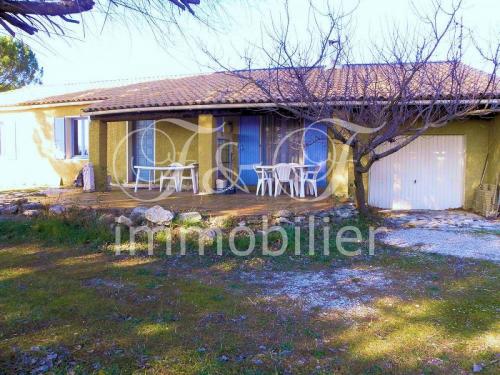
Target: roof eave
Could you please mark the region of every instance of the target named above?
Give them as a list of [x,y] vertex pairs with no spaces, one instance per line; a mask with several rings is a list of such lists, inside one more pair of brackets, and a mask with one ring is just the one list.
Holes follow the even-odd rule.
[[[82,111],[90,116],[96,116],[117,114],[134,113],[161,112],[200,110],[232,109],[251,108],[276,108],[280,107],[280,103],[234,103],[232,104],[215,104],[193,105],[160,106],[142,107],[120,108],[113,108],[93,111],[88,109]],[[467,104],[471,104],[476,103],[480,105],[485,104],[500,104],[500,99],[485,99],[480,101],[474,100],[460,100],[460,103]],[[407,104],[423,105],[433,103],[444,104],[457,102],[454,100],[417,100]],[[328,104],[332,105],[362,105],[367,103],[359,100],[350,100],[348,101],[333,101]],[[310,103],[298,102],[283,103],[282,106],[305,107]],[[387,103],[387,101],[382,100],[376,103],[381,104]]]
[[70,106],[85,106],[96,103],[100,102],[102,100],[96,100],[94,101],[72,101],[68,102],[48,103],[39,104],[19,105],[0,106],[0,112],[7,112],[22,111],[36,109],[50,108]]

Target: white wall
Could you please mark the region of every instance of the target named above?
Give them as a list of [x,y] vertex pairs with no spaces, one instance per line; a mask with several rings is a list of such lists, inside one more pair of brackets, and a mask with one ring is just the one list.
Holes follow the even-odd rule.
[[10,149],[15,149],[15,153],[0,156],[0,190],[46,186],[59,186],[62,177],[66,185],[70,184],[75,170],[78,171],[81,161],[75,160],[54,160],[55,152],[53,138],[53,117],[43,116],[45,124],[38,123],[36,112],[12,112],[10,113],[0,113],[0,121],[11,126],[15,126],[15,145],[12,145],[13,137],[9,136],[7,140]]

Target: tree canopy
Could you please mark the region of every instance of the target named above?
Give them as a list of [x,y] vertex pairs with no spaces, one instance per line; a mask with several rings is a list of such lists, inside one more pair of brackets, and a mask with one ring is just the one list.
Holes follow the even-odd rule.
[[39,65],[35,55],[29,47],[21,41],[3,35],[0,39],[0,92],[14,89],[22,87],[31,83],[40,83],[43,74],[43,70]]

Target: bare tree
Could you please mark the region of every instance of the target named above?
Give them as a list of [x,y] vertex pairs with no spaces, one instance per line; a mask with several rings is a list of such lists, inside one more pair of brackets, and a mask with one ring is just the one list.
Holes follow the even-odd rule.
[[155,24],[161,21],[175,22],[175,18],[180,12],[185,11],[195,15],[194,6],[199,5],[201,0],[102,0],[60,0],[56,1],[36,0],[0,0],[0,27],[13,36],[20,31],[32,35],[40,31],[57,34],[65,34],[65,23],[80,23],[75,17],[91,10],[97,9],[110,15],[114,9],[118,9],[129,12],[147,19],[150,24]]
[[[277,113],[288,113],[312,122],[319,121],[328,123],[333,138],[349,146],[352,150],[356,203],[361,212],[368,213],[363,177],[375,162],[398,151],[419,137],[430,128],[443,126],[453,120],[494,111],[500,92],[496,77],[499,61],[499,42],[495,41],[487,54],[481,49],[482,56],[490,62],[491,70],[489,74],[472,68],[462,63],[464,43],[471,37],[460,21],[459,12],[462,5],[460,0],[446,8],[436,0],[429,15],[418,14],[421,23],[417,33],[395,27],[384,41],[376,40],[368,47],[370,64],[353,64],[353,42],[349,37],[349,20],[352,12],[336,12],[331,8],[320,10],[310,3],[309,24],[306,34],[293,30],[287,1],[281,23],[272,22],[265,30],[268,40],[257,48],[260,57],[242,54],[246,66],[244,70],[231,69],[209,51],[205,51],[226,73],[258,89],[268,102],[273,103]],[[263,62],[266,69],[256,69],[255,65]],[[445,61],[435,62],[438,56],[445,55]]]

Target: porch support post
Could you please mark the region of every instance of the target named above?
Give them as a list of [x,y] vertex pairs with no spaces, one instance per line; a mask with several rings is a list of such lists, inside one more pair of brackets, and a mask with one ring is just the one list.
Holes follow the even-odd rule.
[[199,174],[198,182],[199,186],[199,192],[209,194],[214,192],[216,164],[215,156],[216,150],[216,122],[215,117],[211,114],[200,114],[198,117],[198,125],[199,129],[198,138],[198,152]]
[[93,164],[95,181],[95,187],[97,191],[105,191],[107,187],[107,122],[92,119],[89,128],[89,161]]
[[350,161],[350,150],[349,146],[343,144],[335,140],[334,139],[332,128],[328,127],[328,158],[327,167],[329,172],[327,177],[328,181],[329,193],[336,197],[347,197],[348,195],[349,179],[348,168]]

